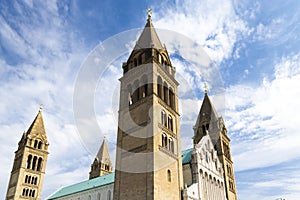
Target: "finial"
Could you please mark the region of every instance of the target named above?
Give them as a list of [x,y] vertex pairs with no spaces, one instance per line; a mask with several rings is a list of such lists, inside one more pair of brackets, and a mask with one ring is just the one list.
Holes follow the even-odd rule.
[[149,7],[147,10],[148,20],[150,20],[152,15],[151,11],[153,10]]
[[208,92],[208,88],[206,82],[204,84],[203,90],[204,89],[205,94],[209,93]]
[[43,104],[40,104],[39,112],[40,111],[41,112],[43,108]]

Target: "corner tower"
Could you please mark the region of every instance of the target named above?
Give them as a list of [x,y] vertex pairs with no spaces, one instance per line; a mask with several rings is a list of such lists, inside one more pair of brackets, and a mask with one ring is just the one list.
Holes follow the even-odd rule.
[[194,128],[194,135],[193,139],[194,141],[194,145],[198,144],[201,139],[208,134],[210,137],[216,151],[219,159],[222,164],[224,172],[224,176],[226,197],[229,200],[237,200],[237,194],[234,173],[233,163],[230,148],[230,140],[227,134],[227,130],[224,123],[223,118],[218,116],[214,106],[211,101],[207,93],[207,90],[205,90],[205,93],[201,108]]
[[6,196],[6,200],[21,199],[29,199],[40,200],[41,196],[48,153],[48,148],[49,144],[47,139],[43,121],[42,112],[41,106],[40,109],[36,117],[31,125],[27,131],[23,133],[22,137],[18,144],[18,148],[15,154],[14,161],[7,192]]
[[109,152],[107,147],[106,138],[104,137],[102,144],[96,156],[92,165],[91,166],[91,170],[89,174],[89,179],[91,179],[108,174],[112,172],[112,164],[110,159]]
[[180,126],[178,108],[178,93],[177,91],[178,83],[175,79],[175,69],[172,65],[166,48],[161,43],[151,21],[151,16],[148,11],[148,18],[145,27],[127,61],[123,65],[123,77],[120,78],[121,85],[120,90],[120,95],[117,142],[115,178],[114,189],[114,200],[123,200],[127,199],[136,200],[144,199],[151,200],[157,199],[173,200],[177,200],[181,199],[181,190],[183,186],[180,134]]

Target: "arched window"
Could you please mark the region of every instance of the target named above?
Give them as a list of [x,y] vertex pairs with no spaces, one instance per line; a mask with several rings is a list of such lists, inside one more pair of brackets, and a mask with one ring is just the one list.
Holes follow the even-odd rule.
[[167,178],[170,183],[171,181],[171,176],[172,178],[171,174],[171,171],[169,169],[167,172]]
[[28,180],[27,183],[30,184],[31,180],[31,176],[28,176]]
[[32,177],[31,184],[34,184],[35,178],[36,177]]
[[37,158],[38,157],[34,156],[32,164],[32,168],[30,169],[35,170],[36,166]]
[[164,97],[163,99],[167,105],[168,103],[169,105],[169,100],[168,95],[169,97],[168,92],[168,86],[166,82],[164,82],[164,87],[163,85],[164,90],[163,97]]
[[37,185],[37,177],[35,177],[34,184],[35,185]]
[[134,83],[133,91],[134,89],[133,96],[133,103],[136,103],[140,98],[140,93],[139,82],[137,79]]
[[203,135],[206,135],[206,130],[204,125],[202,125],[202,129]]
[[170,107],[174,109],[175,107],[175,99],[174,94],[172,88],[169,88],[169,99]]
[[91,200],[91,195],[89,195],[88,198],[88,200]]
[[146,75],[145,74],[142,78],[142,81],[141,86],[142,84],[141,93],[143,99],[145,97],[148,96],[148,80]]
[[28,179],[28,175],[26,175],[25,178],[25,183],[27,183]]
[[32,197],[35,197],[35,190],[33,190],[32,193]]
[[168,127],[172,132],[173,130],[173,120],[171,116],[169,114],[168,119]]
[[168,149],[170,149],[168,150],[174,153],[174,142],[172,138],[169,138],[168,142],[169,141]]
[[30,190],[29,193],[29,197],[33,196],[32,195],[32,190]]
[[32,155],[29,155],[27,161],[27,167],[25,168],[30,169],[31,165],[32,157]]
[[42,167],[42,160],[43,162],[42,158],[39,158],[38,161],[37,167],[37,171],[41,171]]
[[129,105],[132,105],[133,102],[132,97],[132,86],[130,85],[127,86],[128,94],[128,99]]
[[137,64],[137,59],[135,57],[134,61],[134,65],[136,68]]
[[162,98],[162,80],[160,76],[158,76],[157,81],[157,94],[159,98]]
[[107,195],[107,199],[110,200],[111,200],[111,191],[109,190]]
[[98,193],[97,198],[97,200],[101,200],[101,195],[102,194]]
[[28,196],[29,192],[29,189],[26,189],[25,196]]
[[161,112],[161,124],[165,126],[167,126],[166,112],[163,110]]
[[34,142],[34,148],[37,148],[38,142],[36,139]]
[[38,149],[41,149],[42,147],[42,142],[40,140],[38,143]]
[[22,194],[22,196],[25,196],[26,191],[24,187]]
[[208,164],[209,160],[208,153],[206,151],[206,161]]
[[162,147],[167,147],[167,135],[163,133],[162,136]]
[[204,170],[200,169],[200,175],[203,176],[203,171]]
[[142,55],[141,53],[138,57],[138,65],[141,65],[142,63]]

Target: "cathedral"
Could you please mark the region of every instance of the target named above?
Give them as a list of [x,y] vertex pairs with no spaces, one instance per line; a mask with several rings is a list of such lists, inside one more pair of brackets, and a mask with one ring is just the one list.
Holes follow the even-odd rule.
[[[120,93],[116,151],[116,161],[114,171],[110,157],[105,137],[95,158],[91,165],[88,180],[58,189],[46,199],[51,200],[143,200],[237,200],[237,195],[232,158],[230,148],[230,140],[222,117],[219,116],[206,90],[200,111],[191,132],[193,131],[193,148],[181,151],[180,116],[178,105],[178,83],[175,76],[176,71],[171,62],[167,49],[161,42],[151,21],[151,15],[149,11],[147,22],[128,59],[122,64],[123,74],[120,79]],[[17,150],[6,199],[40,199],[48,145],[42,119],[42,115],[40,111],[30,128],[22,137]],[[38,180],[36,186],[35,176]]]

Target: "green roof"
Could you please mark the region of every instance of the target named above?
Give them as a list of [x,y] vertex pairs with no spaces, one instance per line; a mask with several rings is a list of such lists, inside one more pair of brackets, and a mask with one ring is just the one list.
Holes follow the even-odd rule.
[[193,153],[193,148],[189,148],[191,149],[187,149],[183,151],[182,152],[182,164],[186,164],[190,163],[191,159],[192,151]]
[[[79,183],[64,187],[60,189],[53,194],[49,197],[46,199],[50,200],[59,198],[65,196],[77,193],[95,188],[105,186],[103,185],[113,184],[114,182],[114,173],[113,173],[106,175],[102,176],[89,180],[84,181]],[[182,164],[186,164],[190,163],[191,159],[192,151],[193,153],[193,148],[191,148],[183,151],[182,152]]]
[[114,173],[110,173],[112,174],[109,174],[92,179],[85,181],[72,185],[65,187],[60,189],[49,197],[47,199],[49,200],[54,199],[65,196],[77,193],[95,188],[114,183]]

